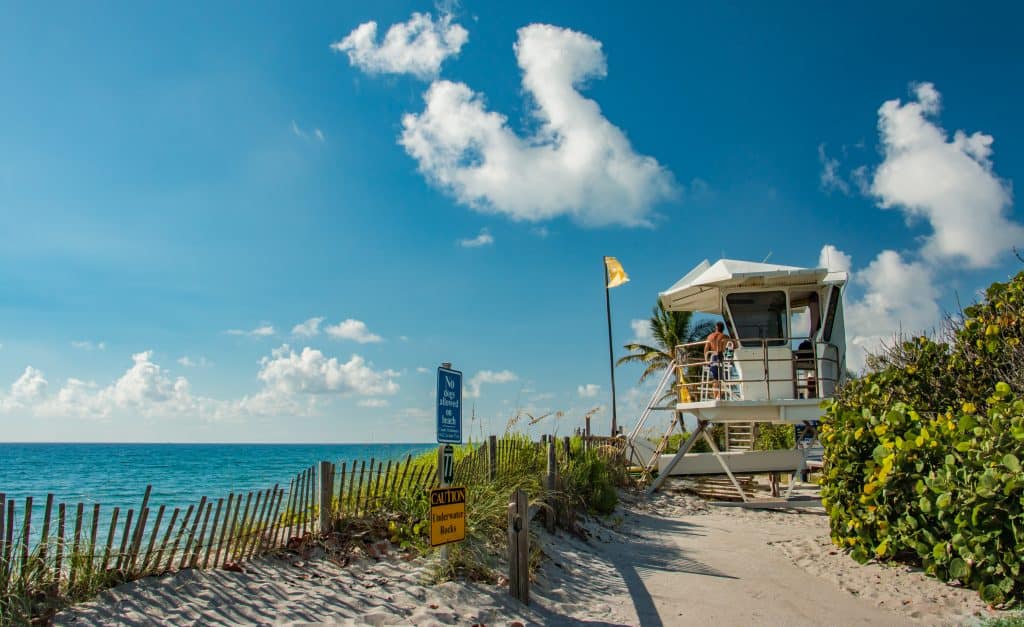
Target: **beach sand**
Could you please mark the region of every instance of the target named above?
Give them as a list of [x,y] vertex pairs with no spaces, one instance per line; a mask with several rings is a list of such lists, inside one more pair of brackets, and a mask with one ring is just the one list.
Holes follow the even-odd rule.
[[373,624],[511,624],[673,625],[694,624],[735,625],[969,625],[990,614],[975,592],[945,585],[907,567],[859,565],[829,543],[827,520],[820,508],[799,513],[714,507],[688,495],[671,492],[650,499],[626,498],[617,513],[605,519],[586,521],[587,540],[559,532],[551,535],[538,531],[538,540],[546,558],[531,587],[531,604],[527,608],[511,598],[504,586],[461,582],[426,585],[432,566],[426,559],[409,560],[393,553],[378,560],[363,557],[343,566],[323,556],[266,558],[246,566],[246,572],[190,571],[125,584],[57,615],[56,624]]

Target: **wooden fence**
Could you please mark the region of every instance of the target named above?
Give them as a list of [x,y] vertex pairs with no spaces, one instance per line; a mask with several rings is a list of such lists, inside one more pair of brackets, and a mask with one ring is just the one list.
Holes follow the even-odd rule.
[[[70,596],[138,578],[189,568],[230,568],[288,543],[290,539],[321,532],[325,519],[330,526],[343,519],[360,519],[402,504],[399,500],[437,485],[436,463],[428,456],[416,459],[410,455],[402,460],[353,460],[339,463],[322,462],[297,473],[286,490],[277,485],[263,490],[235,493],[215,499],[204,496],[186,508],[150,505],[152,486],[147,487],[138,508],[104,510],[97,502],[89,512],[84,503],[55,503],[54,494],[46,495],[39,539],[33,543],[33,511],[39,505],[29,496],[22,505],[0,493],[0,596],[29,581],[33,590],[44,584],[47,592]],[[456,484],[495,478],[526,456],[538,452],[538,444],[520,437],[492,438],[467,452],[462,448],[454,470]],[[320,517],[322,503],[331,500],[327,518]],[[323,471],[331,472],[331,482],[318,480]],[[337,490],[322,495],[323,485],[337,486]]]

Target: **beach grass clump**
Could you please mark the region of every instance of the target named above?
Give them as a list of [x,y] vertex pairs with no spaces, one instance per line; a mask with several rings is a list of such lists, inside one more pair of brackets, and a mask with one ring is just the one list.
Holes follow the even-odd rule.
[[570,504],[596,514],[611,514],[618,503],[618,487],[626,485],[628,481],[624,464],[617,463],[618,452],[604,447],[585,449],[581,446],[573,448],[577,451],[568,461],[563,472],[564,488]]
[[823,502],[829,512],[832,542],[849,549],[854,560],[900,560],[921,563],[927,572],[945,581],[957,581],[978,591],[986,603],[1016,605],[1024,601],[1024,394],[1024,272],[1005,283],[992,284],[983,301],[966,309],[962,319],[951,320],[939,341],[925,336],[901,341],[871,359],[867,375],[850,382],[828,406],[822,429],[826,463],[822,486]]

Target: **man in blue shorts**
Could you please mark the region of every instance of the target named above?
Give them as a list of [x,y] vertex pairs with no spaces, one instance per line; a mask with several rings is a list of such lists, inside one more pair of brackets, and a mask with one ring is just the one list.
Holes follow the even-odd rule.
[[721,382],[725,377],[724,353],[727,343],[733,340],[729,336],[724,333],[724,324],[718,321],[715,326],[715,330],[707,337],[704,351],[709,364],[709,373],[711,378],[716,400],[721,399]]

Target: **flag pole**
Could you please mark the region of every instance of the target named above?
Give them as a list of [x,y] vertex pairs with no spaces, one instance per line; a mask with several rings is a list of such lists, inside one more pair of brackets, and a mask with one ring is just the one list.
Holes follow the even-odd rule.
[[612,415],[611,426],[611,436],[615,437],[617,433],[617,416],[614,368],[615,368],[612,335],[612,330],[610,309],[609,278],[607,263],[607,257],[603,258],[604,274],[604,283],[606,299],[606,308],[608,335],[609,355],[610,364],[611,384]]

